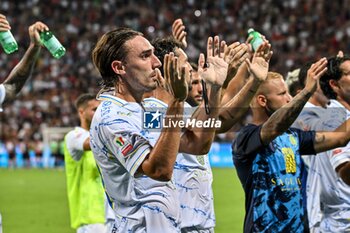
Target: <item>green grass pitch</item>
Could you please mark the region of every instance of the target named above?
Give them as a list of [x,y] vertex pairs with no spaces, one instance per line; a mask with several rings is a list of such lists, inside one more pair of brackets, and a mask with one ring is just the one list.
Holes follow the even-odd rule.
[[[61,169],[0,169],[0,210],[3,220],[3,233],[74,233],[75,231],[70,228],[68,206],[66,195],[65,171]],[[244,215],[244,194],[234,169],[223,169],[213,168],[214,178],[213,188],[214,192],[215,210],[217,222],[215,232],[218,233],[238,233],[242,232],[243,219]]]

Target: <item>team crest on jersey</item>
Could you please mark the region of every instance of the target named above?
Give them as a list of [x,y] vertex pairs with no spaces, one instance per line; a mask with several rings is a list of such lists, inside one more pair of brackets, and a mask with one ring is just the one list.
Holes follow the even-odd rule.
[[117,136],[115,141],[118,147],[123,155],[123,156],[127,156],[129,152],[133,149],[132,145],[123,138],[124,137],[119,136],[118,138]]
[[196,156],[197,161],[203,166],[205,165],[205,160],[204,155],[200,155],[202,156]]
[[297,144],[296,138],[292,135],[289,136],[290,143],[294,146]]

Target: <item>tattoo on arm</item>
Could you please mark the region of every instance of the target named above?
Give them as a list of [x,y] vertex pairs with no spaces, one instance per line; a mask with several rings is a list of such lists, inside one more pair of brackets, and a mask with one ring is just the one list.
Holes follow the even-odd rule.
[[315,144],[324,143],[326,139],[325,135],[322,133],[316,133],[315,138]]
[[40,47],[32,46],[26,51],[26,52],[20,62],[16,65],[3,83],[6,91],[6,100],[12,99],[17,95],[31,75],[33,70],[34,65],[38,57],[40,51]]

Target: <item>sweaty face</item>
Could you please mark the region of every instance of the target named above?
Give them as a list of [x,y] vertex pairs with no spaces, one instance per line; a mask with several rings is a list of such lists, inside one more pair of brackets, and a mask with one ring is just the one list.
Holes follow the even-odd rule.
[[130,88],[132,88],[134,92],[144,92],[151,91],[155,89],[157,85],[156,78],[156,73],[155,69],[160,67],[161,63],[158,58],[154,54],[154,49],[148,40],[141,36],[136,36],[136,37],[126,42],[125,45],[127,48],[128,53],[126,57],[125,62],[122,63],[125,68],[124,80],[128,83]]
[[278,79],[274,79],[268,80],[264,87],[265,89],[264,91],[266,99],[266,104],[265,108],[267,113],[269,116],[277,110],[282,107],[286,104],[290,102],[292,98],[289,93],[286,84],[282,78],[276,78]]
[[97,108],[99,104],[99,101],[97,100],[89,100],[87,104],[85,108],[86,109],[82,109],[82,120],[83,120],[88,124],[86,125],[90,126],[92,119]]
[[202,80],[197,71],[192,71],[192,81],[191,79],[192,88],[190,92],[189,90],[188,96],[186,100],[191,106],[197,106],[201,103],[203,99],[202,95],[203,91],[203,89],[201,81]]
[[338,89],[336,90],[335,91],[338,97],[339,98],[345,101],[349,104],[350,104],[350,60],[346,60],[348,61],[344,61],[340,66],[341,72],[342,70],[342,75],[340,79],[337,81],[338,85]]

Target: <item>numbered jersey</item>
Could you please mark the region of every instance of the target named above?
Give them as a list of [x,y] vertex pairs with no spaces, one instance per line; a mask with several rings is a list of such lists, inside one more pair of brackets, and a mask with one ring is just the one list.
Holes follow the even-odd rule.
[[252,125],[248,125],[241,130],[233,145],[233,158],[239,178],[245,191],[246,199],[246,214],[245,219],[244,232],[303,232],[303,213],[301,186],[301,154],[314,154],[313,140],[315,135],[314,131],[305,132],[297,129],[291,128],[276,138],[266,146],[262,144],[260,137],[261,126]]

